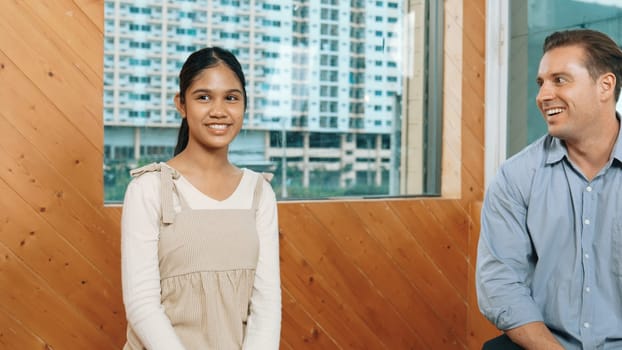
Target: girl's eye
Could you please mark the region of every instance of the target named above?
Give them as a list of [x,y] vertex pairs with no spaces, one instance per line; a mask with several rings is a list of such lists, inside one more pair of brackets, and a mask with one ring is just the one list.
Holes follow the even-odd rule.
[[239,100],[238,96],[234,95],[228,95],[227,98],[228,101],[235,101]]
[[200,95],[202,96],[198,96],[199,101],[200,100],[204,100],[205,101],[209,100],[209,96],[205,95]]

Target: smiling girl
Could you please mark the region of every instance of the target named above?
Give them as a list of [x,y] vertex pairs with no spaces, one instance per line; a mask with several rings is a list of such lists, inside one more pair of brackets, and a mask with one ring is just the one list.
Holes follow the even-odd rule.
[[174,157],[165,163],[154,163],[132,171],[134,178],[129,184],[125,195],[122,220],[122,274],[123,296],[128,322],[127,342],[124,349],[279,349],[281,310],[276,196],[263,175],[234,165],[228,159],[228,147],[241,130],[247,102],[244,75],[240,64],[232,53],[217,47],[201,49],[190,55],[180,71],[180,91],[175,97],[175,105],[183,118]]

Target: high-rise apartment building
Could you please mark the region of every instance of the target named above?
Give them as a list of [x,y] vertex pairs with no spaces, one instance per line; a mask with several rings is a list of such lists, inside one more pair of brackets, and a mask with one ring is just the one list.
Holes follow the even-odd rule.
[[[242,64],[247,78],[248,107],[243,131],[231,148],[231,160],[240,166],[276,172],[274,186],[281,197],[290,196],[296,188],[305,197],[313,197],[313,187],[321,189],[319,196],[345,192],[352,188],[364,188],[371,192],[355,194],[388,194],[398,181],[390,181],[399,171],[399,139],[401,123],[403,13],[401,1],[329,0],[313,1],[297,0],[105,0],[104,96],[105,160],[108,170],[123,164],[135,165],[139,159],[163,160],[172,156],[180,119],[172,101],[178,89],[178,72],[189,53],[202,47],[216,45],[233,51]],[[106,185],[113,186],[118,180],[111,173]]]

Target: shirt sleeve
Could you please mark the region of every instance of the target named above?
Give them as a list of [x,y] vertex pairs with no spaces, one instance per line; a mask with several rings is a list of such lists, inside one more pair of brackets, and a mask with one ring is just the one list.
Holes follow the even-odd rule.
[[257,229],[259,237],[259,256],[250,304],[250,314],[247,322],[246,335],[243,346],[243,350],[267,350],[279,348],[281,323],[281,299],[279,255],[278,215],[275,195],[268,181],[263,181],[263,187],[257,213]]
[[534,321],[543,321],[543,317],[539,308],[532,297],[530,287],[536,260],[526,222],[527,208],[523,201],[519,191],[515,184],[508,180],[507,173],[503,169],[489,187],[483,204],[476,270],[476,285],[479,308],[487,319],[502,330],[508,330]]
[[158,245],[160,214],[160,204],[159,173],[148,173],[132,181],[128,186],[125,196],[121,220],[122,278],[123,299],[128,322],[146,348],[152,350],[185,350],[176,334],[161,304],[161,293],[158,254]]

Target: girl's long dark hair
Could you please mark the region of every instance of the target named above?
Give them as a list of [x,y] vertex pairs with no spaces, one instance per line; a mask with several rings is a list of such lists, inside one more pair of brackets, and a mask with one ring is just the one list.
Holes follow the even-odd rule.
[[[244,104],[245,110],[247,105],[247,96],[245,86],[245,77],[241,65],[233,53],[220,47],[207,47],[194,52],[187,59],[181,69],[179,76],[179,88],[180,102],[185,105],[185,93],[188,88],[202,71],[215,66],[221,63],[224,64],[232,70],[238,78],[242,86],[242,90],[244,99]],[[189,126],[186,118],[182,118],[181,126],[179,130],[177,144],[174,151],[174,155],[181,153],[187,146],[189,138]]]

